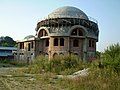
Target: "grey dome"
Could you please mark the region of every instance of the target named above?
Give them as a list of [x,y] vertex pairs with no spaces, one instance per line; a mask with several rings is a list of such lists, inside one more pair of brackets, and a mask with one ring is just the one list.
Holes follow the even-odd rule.
[[28,40],[35,37],[36,36],[30,35],[27,36],[23,39],[26,40],[24,39]]
[[79,9],[75,7],[67,6],[63,7],[62,7],[55,10],[53,12],[49,14],[47,18],[79,18],[88,20],[88,18],[86,14],[82,11]]

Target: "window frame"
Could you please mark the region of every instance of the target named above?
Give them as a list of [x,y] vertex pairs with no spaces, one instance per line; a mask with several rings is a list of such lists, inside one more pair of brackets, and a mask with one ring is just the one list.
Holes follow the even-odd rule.
[[73,42],[73,47],[79,47],[79,40],[78,39],[74,39]]
[[58,46],[58,38],[54,38],[54,46]]
[[64,38],[60,38],[60,46],[64,46]]

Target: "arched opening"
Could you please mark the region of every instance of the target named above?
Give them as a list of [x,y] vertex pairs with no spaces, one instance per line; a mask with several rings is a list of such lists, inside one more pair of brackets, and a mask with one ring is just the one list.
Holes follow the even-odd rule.
[[74,55],[78,57],[78,53],[74,53]]
[[83,36],[83,32],[80,30],[79,29],[78,34],[79,36]]
[[59,55],[56,53],[54,53],[53,55],[53,59],[54,58]]
[[65,54],[61,53],[58,55],[62,56]]
[[55,38],[54,41],[54,46],[58,46],[58,38]]
[[73,47],[78,47],[79,45],[79,40],[78,39],[74,39],[73,42]]
[[60,38],[60,46],[64,46],[64,38]]
[[71,34],[71,35],[76,36],[83,36],[83,30],[80,28],[75,28],[75,30],[74,28]]
[[48,53],[45,53],[45,57],[48,58]]
[[38,37],[48,36],[48,33],[45,31],[47,30],[41,29],[38,34]]
[[46,39],[45,42],[45,46],[48,47],[49,45],[49,39]]
[[77,29],[74,29],[71,34],[72,35],[77,35]]

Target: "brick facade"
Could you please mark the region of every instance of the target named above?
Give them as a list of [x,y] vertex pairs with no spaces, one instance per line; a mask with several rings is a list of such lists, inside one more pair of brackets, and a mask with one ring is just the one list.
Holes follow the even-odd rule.
[[[54,55],[63,55],[72,53],[79,56],[82,60],[90,60],[91,58],[95,58],[96,47],[96,43],[98,40],[99,31],[97,23],[90,20],[89,19],[85,13],[84,13],[80,10],[74,7],[63,7],[56,11],[58,15],[55,15],[54,12],[48,15],[49,17],[37,23],[36,31],[36,35],[33,37],[26,40],[24,40],[20,42],[18,42],[18,50],[17,59],[22,60],[31,60],[35,57],[41,54],[42,54],[49,57],[49,59],[54,57]],[[85,17],[78,17],[79,15],[83,15]],[[22,45],[22,44],[24,43],[24,49]],[[63,10],[65,12],[60,12]],[[64,16],[64,13],[68,13],[66,14]],[[78,14],[77,18],[76,15],[76,14]],[[76,13],[72,13],[75,12],[76,10]]]

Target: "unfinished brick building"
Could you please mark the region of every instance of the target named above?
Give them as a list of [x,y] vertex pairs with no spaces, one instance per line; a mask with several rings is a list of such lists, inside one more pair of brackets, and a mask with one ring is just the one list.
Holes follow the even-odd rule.
[[17,59],[20,60],[31,60],[35,57],[41,54],[42,54],[49,57],[50,58],[54,57],[56,55],[63,55],[72,53],[79,56],[82,60],[89,60],[93,58],[95,58],[96,46],[96,42],[98,42],[98,37],[99,31],[97,23],[95,20],[89,18],[84,12],[77,8],[68,6],[66,6],[57,9],[51,13],[46,17],[42,20],[37,23],[36,30],[36,35],[34,36],[30,36],[26,37],[23,41],[19,41],[18,44],[18,52],[16,56]]

